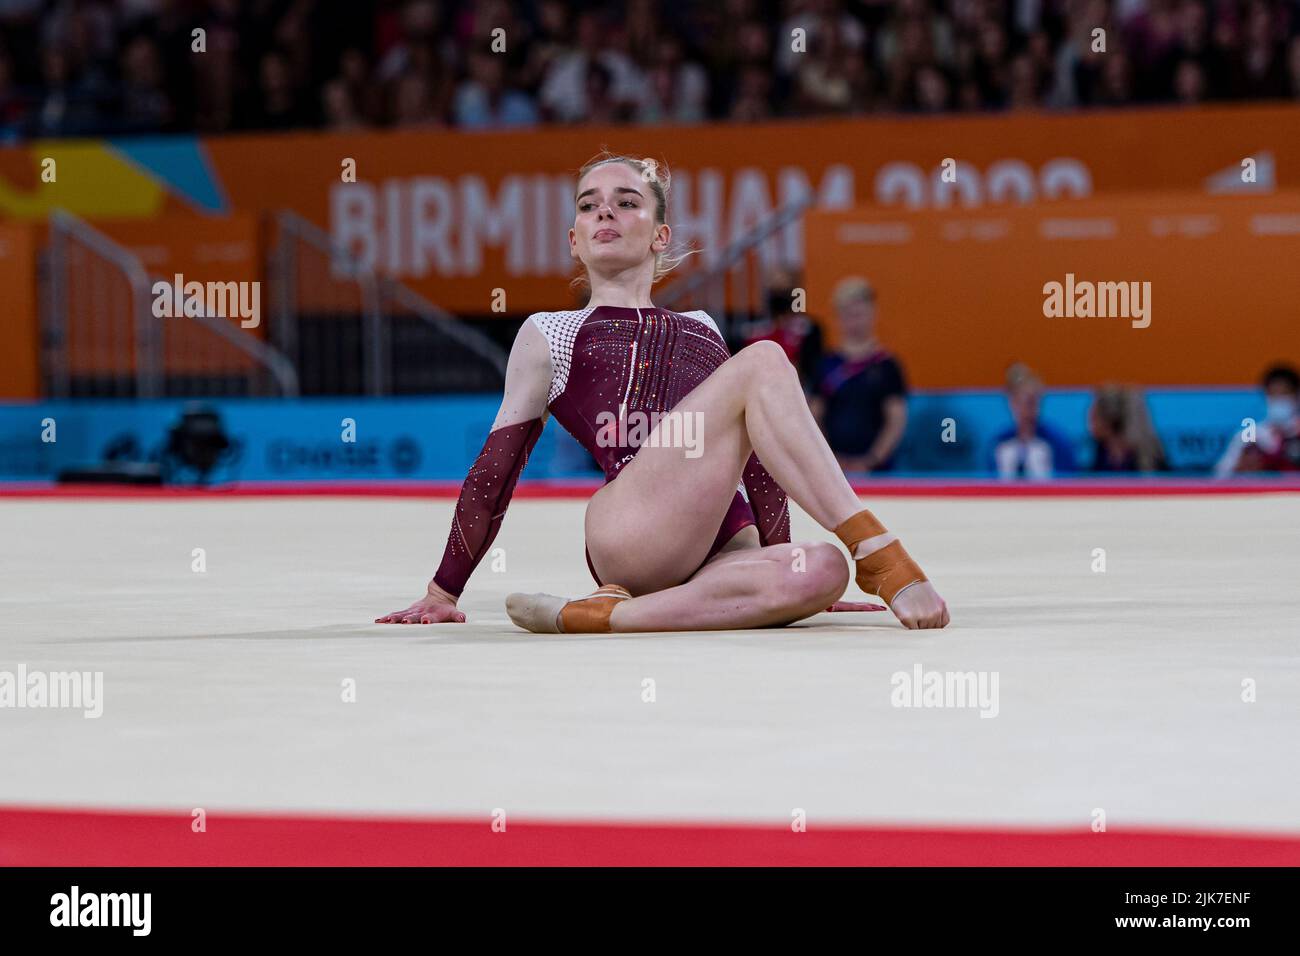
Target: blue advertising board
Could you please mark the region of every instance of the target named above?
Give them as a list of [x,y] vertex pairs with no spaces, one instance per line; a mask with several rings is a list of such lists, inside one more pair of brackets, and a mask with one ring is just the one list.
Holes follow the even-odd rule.
[[[498,399],[492,395],[393,399],[217,400],[201,403],[217,411],[232,442],[231,452],[210,477],[213,481],[461,480],[476,456],[497,412]],[[188,401],[77,401],[0,405],[0,482],[53,480],[63,469],[93,466],[106,461],[157,461]],[[998,391],[915,392],[910,398],[908,430],[896,461],[895,474],[988,475],[995,436],[1012,425],[1005,397]],[[1149,389],[1147,403],[1174,472],[1207,474],[1246,417],[1261,418],[1264,400],[1257,391],[1245,389]],[[523,477],[536,480],[600,476],[586,452],[555,423],[548,424]],[[1091,392],[1054,390],[1044,396],[1041,416],[1072,443],[1083,471],[1090,466],[1092,452],[1086,424]]]

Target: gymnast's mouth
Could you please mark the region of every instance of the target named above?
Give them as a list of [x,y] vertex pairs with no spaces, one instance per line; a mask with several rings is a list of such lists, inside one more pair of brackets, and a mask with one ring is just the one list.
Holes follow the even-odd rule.
[[594,234],[592,238],[596,241],[611,241],[618,238],[621,238],[621,234],[611,229],[601,229]]

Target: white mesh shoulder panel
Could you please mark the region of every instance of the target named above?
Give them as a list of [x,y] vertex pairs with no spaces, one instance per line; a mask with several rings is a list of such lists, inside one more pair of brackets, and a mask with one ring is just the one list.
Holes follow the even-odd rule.
[[712,329],[716,333],[725,341],[725,337],[721,333],[717,325],[705,310],[695,310],[681,314],[696,319]]
[[589,308],[579,311],[536,312],[528,317],[544,335],[548,343],[552,360],[553,376],[548,399],[548,405],[561,395],[566,387],[572,361],[572,357],[577,331],[594,309]]

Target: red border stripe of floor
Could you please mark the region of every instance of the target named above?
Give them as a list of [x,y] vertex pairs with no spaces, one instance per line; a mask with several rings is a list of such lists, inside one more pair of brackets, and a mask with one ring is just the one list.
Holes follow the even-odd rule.
[[488,821],[207,813],[205,833],[192,832],[190,813],[61,810],[13,808],[0,810],[0,866],[584,866],[787,866],[1300,866],[1300,837],[1157,830],[1072,830],[846,827],[811,827],[805,833],[782,828],[735,825],[508,821],[505,833],[493,832]]

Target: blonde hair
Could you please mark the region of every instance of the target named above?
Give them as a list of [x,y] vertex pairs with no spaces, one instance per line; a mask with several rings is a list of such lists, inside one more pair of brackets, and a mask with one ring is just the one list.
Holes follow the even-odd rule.
[[875,292],[868,279],[860,276],[849,276],[838,282],[834,289],[833,296],[833,302],[836,308],[840,308],[849,303],[855,301],[873,302],[875,298]]
[[[617,154],[605,149],[582,166],[577,175],[577,185],[581,183],[588,173],[601,166],[613,163],[620,163],[634,170],[650,187],[654,200],[656,225],[666,224],[671,180],[671,174],[666,164],[649,157],[638,159],[630,156]],[[666,276],[688,257],[700,250],[675,250],[670,248],[655,254],[652,284],[656,283]],[[576,291],[590,291],[590,282],[585,266],[579,261],[579,273],[569,284]]]
[[1026,388],[1041,392],[1043,388],[1043,382],[1033,370],[1023,363],[1017,361],[1007,369],[1005,383],[1007,393],[1014,393]]
[[1139,470],[1145,472],[1157,470],[1163,458],[1163,448],[1154,428],[1144,394],[1136,387],[1106,382],[1095,390],[1092,412],[1097,418],[1115,431],[1132,450]]

